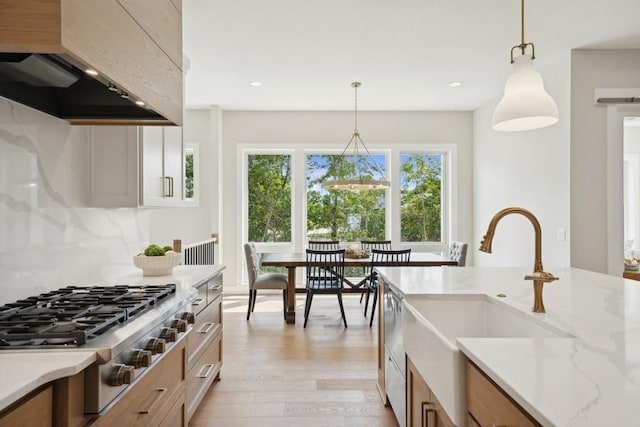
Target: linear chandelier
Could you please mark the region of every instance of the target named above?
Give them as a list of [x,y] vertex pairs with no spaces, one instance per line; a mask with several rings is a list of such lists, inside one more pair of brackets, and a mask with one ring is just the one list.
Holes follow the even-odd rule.
[[352,82],[351,85],[355,91],[355,124],[353,134],[347,145],[337,159],[336,165],[339,165],[346,161],[345,154],[353,143],[353,156],[365,155],[361,153],[360,146],[372,161],[375,171],[380,175],[380,179],[374,179],[366,175],[359,174],[360,169],[357,160],[353,163],[353,169],[355,172],[355,176],[342,179],[329,179],[322,183],[322,187],[329,190],[378,190],[387,188],[391,185],[383,173],[375,160],[371,155],[360,135],[358,128],[357,113],[358,115],[357,102],[357,91],[361,84],[360,82]]
[[[510,57],[515,69],[506,82],[503,96],[493,113],[493,129],[499,131],[516,131],[536,129],[552,125],[558,122],[558,110],[555,102],[551,96],[545,91],[542,77],[532,65],[535,58],[535,48],[533,43],[524,43],[524,0],[521,0],[521,44],[512,47]],[[514,59],[514,53],[515,49],[520,49],[521,55]],[[531,56],[526,54],[526,47],[531,47]]]

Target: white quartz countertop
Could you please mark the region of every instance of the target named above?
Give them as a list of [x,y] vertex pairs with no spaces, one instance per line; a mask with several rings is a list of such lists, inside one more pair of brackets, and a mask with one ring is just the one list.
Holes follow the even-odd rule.
[[461,268],[453,267],[431,268],[378,268],[385,281],[403,293],[410,304],[412,295],[439,294],[484,294],[493,296],[505,294],[500,300],[571,334],[576,338],[458,338],[456,342],[461,351],[484,371],[516,401],[544,426],[573,426],[588,427],[640,425],[640,282],[577,269],[563,268],[547,268],[560,280],[544,285],[545,314],[530,313],[533,302],[533,283],[524,279],[524,275],[532,273],[530,269],[519,268],[469,267]]
[[[97,360],[97,355],[95,351],[76,349],[63,349],[59,350],[8,350],[0,351],[0,376],[3,380],[0,386],[0,411],[38,387],[54,380],[68,376],[75,375]],[[226,269],[224,265],[202,266],[178,266],[174,268],[173,274],[162,276],[143,276],[141,270],[136,268],[132,265],[114,265],[105,267],[100,271],[96,273],[96,282],[90,283],[72,284],[82,286],[130,284],[161,284],[174,283],[180,288],[184,289],[197,286]],[[47,290],[38,288],[38,290],[30,289],[20,289],[20,296],[8,299],[7,295],[3,295],[0,303],[4,304],[26,297],[39,294]]]
[[3,379],[0,389],[0,411],[38,387],[60,378],[76,375],[96,360],[96,353],[91,351],[52,351],[40,352],[13,351],[0,353],[0,375]]

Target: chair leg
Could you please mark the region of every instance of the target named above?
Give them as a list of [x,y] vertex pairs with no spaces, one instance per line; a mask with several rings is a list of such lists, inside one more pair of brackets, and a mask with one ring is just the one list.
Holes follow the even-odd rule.
[[345,314],[343,306],[342,295],[342,293],[338,291],[337,295],[340,308],[342,317],[344,324],[345,328],[347,328],[347,323]]
[[[366,292],[365,304],[364,309],[364,315],[366,318],[367,314],[368,307],[369,301],[369,295],[371,291],[369,287],[367,287]],[[363,294],[364,296],[364,293]]]
[[305,318],[303,328],[306,328],[307,323],[309,314],[310,314],[310,310],[312,302],[313,296],[313,292],[309,290],[307,290],[307,296],[305,306],[305,312],[304,316]]
[[286,320],[287,302],[287,291],[285,288],[283,291],[283,315],[285,320]]
[[372,290],[373,294],[373,298],[371,315],[370,322],[369,326],[372,327],[375,315],[375,311],[377,302],[378,289],[374,289]]
[[[360,298],[360,303],[362,303],[365,292],[362,292]],[[365,314],[366,316],[366,311]]]
[[247,315],[246,320],[249,320],[251,312],[252,312],[253,300],[253,291],[251,288],[249,291],[249,299],[248,304]]
[[257,298],[257,289],[254,289],[253,292],[252,306],[251,310],[252,312],[254,311]]

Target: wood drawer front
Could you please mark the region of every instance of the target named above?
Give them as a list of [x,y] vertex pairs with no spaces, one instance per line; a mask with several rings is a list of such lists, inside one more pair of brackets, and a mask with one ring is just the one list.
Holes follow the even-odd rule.
[[186,427],[187,423],[185,419],[185,398],[184,393],[180,393],[179,397],[173,406],[169,411],[165,418],[158,427]]
[[466,367],[468,412],[481,427],[504,426],[517,426],[521,427],[530,426],[541,426],[534,420],[510,398],[495,384],[488,378],[472,363],[467,360]]
[[153,364],[153,368],[149,371],[111,408],[102,416],[98,418],[96,426],[144,426],[159,425],[167,415],[176,400],[184,399],[185,381],[185,367],[184,362],[185,340],[181,340],[161,359]]
[[17,426],[32,427],[48,427],[52,426],[53,418],[53,387],[49,386],[31,395],[26,397],[11,407],[0,415],[0,426],[5,427],[13,427]]
[[196,320],[194,325],[187,338],[187,369],[190,370],[203,352],[206,348],[222,331],[221,304],[222,297],[219,297],[204,310],[196,315]]
[[187,376],[186,399],[186,404],[187,422],[195,411],[213,382],[219,374],[222,365],[221,350],[221,344],[222,334],[219,334],[214,340],[206,349],[194,364],[194,365],[188,372]]
[[204,284],[197,288],[198,294],[197,296],[191,304],[193,312],[197,315],[204,310],[207,306],[207,284]]

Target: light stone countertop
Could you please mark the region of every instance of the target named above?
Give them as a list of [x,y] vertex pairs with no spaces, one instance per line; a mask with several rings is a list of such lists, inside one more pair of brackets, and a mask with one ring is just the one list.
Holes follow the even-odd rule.
[[[97,352],[89,350],[84,351],[79,348],[74,349],[12,350],[0,351],[0,376],[3,380],[0,386],[0,411],[38,387],[54,380],[68,376],[75,375],[97,360]],[[175,267],[172,275],[160,276],[143,276],[142,271],[131,265],[115,265],[102,268],[101,272],[96,272],[96,283],[73,284],[81,286],[131,284],[160,284],[175,283],[179,288],[184,289],[196,286],[226,269],[224,265],[204,266],[179,266]],[[12,302],[19,298],[8,300],[3,296],[1,304]],[[40,290],[25,296],[36,295],[44,291]]]
[[530,312],[533,301],[533,282],[524,280],[524,274],[531,274],[531,269],[520,268],[468,267],[410,268],[378,268],[386,282],[403,292],[409,304],[412,295],[445,294],[483,294],[494,296],[500,293],[507,295],[501,301],[567,332],[577,338],[458,338],[456,342],[461,351],[484,371],[516,401],[544,426],[573,426],[588,427],[640,425],[638,406],[640,402],[640,282],[573,268],[546,268],[560,279],[544,286],[545,314],[535,314]]

